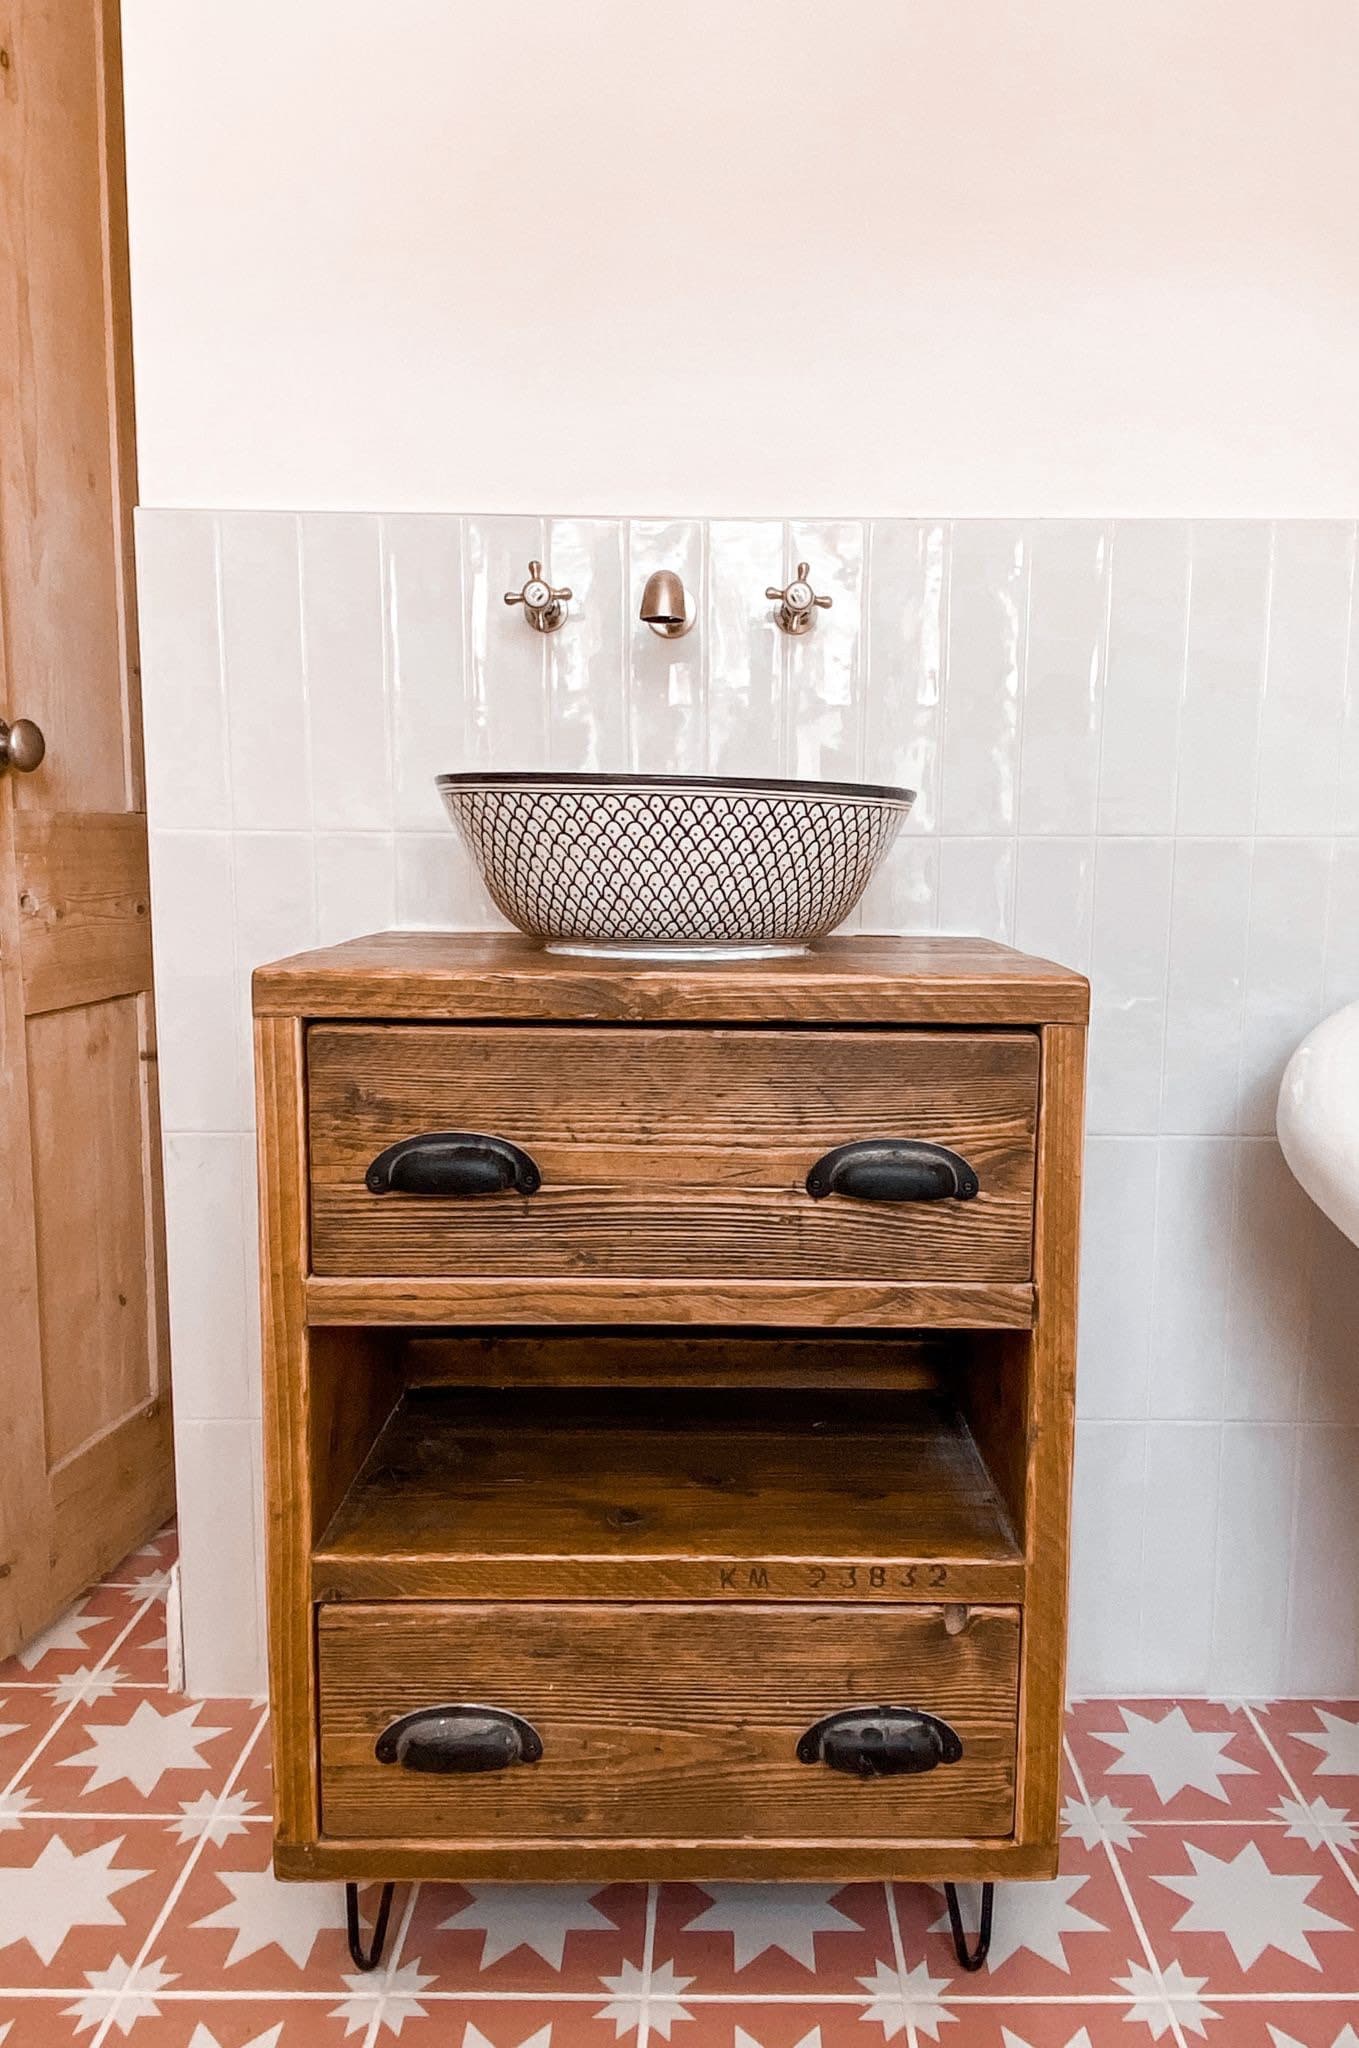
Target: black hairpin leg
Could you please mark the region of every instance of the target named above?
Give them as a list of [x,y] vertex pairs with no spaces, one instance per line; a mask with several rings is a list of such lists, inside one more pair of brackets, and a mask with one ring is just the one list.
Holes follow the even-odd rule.
[[994,1909],[994,1884],[989,1882],[982,1884],[979,1926],[975,1948],[969,1948],[961,1919],[956,1886],[946,1881],[944,1888],[951,1933],[956,1956],[963,1971],[974,1972],[980,1969],[986,1961],[991,1941]]
[[354,1963],[361,1972],[370,1972],[380,1964],[386,1939],[394,1892],[394,1883],[388,1882],[383,1885],[371,1940],[366,1952],[362,1942],[359,1915],[359,1888],[356,1882],[346,1883],[346,1907],[348,1946]]

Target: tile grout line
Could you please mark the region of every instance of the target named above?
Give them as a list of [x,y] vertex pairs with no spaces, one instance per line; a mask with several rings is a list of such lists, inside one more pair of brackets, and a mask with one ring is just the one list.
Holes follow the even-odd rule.
[[[1131,1888],[1103,1825],[1097,1818],[1096,1823],[1106,1858],[1156,1984],[1165,2002],[1165,2009],[1178,2048],[1187,2048],[1183,2031],[1166,1987],[1163,1971],[1131,1892]],[[1064,1734],[1062,1748],[1082,1801],[1093,1814],[1094,1809],[1084,1777],[1068,1736]]]
[[[1303,1810],[1310,1810],[1311,1803],[1306,1797],[1280,1752],[1271,1739],[1256,1708],[1247,1702],[1241,1702],[1242,1709],[1281,1775]],[[1325,1845],[1342,1871],[1352,1891],[1359,1895],[1359,1877],[1346,1861],[1339,1848],[1327,1838]]]
[[902,2000],[906,2040],[905,2048],[919,2048],[918,2035],[914,2022],[906,2005],[906,1972],[904,1942],[902,1937],[893,1881],[887,1880],[883,1887],[897,1973],[899,1990]]
[[[108,1695],[90,1694],[89,1687],[102,1673],[109,1660],[123,1644],[148,1611],[159,1603],[160,1596],[153,1594],[146,1596],[124,1627],[87,1674],[80,1689],[65,1706],[25,1758],[14,1775],[0,1790],[6,1795],[20,1789],[22,1780],[79,1706],[92,1703]],[[40,1682],[32,1688],[51,1692],[53,1685],[63,1682],[56,1679],[43,1688]],[[116,1689],[136,1689],[130,1681],[127,1686]],[[154,1690],[155,1686],[142,1689]]]
[[214,1822],[222,1816],[224,1804],[230,1795],[248,1759],[264,1732],[267,1721],[267,1708],[259,1714],[214,1802],[211,1816],[189,1848],[176,1878],[141,1946],[134,1955],[123,1982],[111,1998],[108,2011],[93,2035],[89,2048],[101,2048],[117,2020],[119,2009],[129,1987],[150,1958],[153,1946],[160,1937],[210,1839]]
[[659,1901],[659,1884],[655,1881],[649,1881],[647,1891],[641,1976],[641,2005],[634,2048],[648,2048],[650,2029],[650,2005],[655,1953],[656,1925]]

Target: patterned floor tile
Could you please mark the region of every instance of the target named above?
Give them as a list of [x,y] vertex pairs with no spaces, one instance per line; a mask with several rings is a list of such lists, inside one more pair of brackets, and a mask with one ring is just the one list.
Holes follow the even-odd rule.
[[1359,1819],[1359,1702],[1318,1700],[1314,1701],[1280,1701],[1258,1710],[1263,1728],[1287,1770],[1307,1799],[1322,1797],[1330,1805],[1349,1811]]
[[640,1969],[645,1941],[646,1889],[643,1885],[423,1885],[415,1902],[400,1953],[401,1963],[416,1962],[437,1991],[453,1993],[472,1991],[535,1993],[590,1991],[626,1969]]
[[129,1555],[107,1577],[108,1584],[137,1584],[149,1573],[166,1573],[178,1557],[177,1527],[173,1522]]
[[64,1710],[64,1703],[47,1688],[37,1687],[0,1688],[0,1829],[5,1828],[3,1789],[21,1772],[36,1746],[50,1731]]
[[247,1702],[232,1700],[193,1701],[156,1689],[128,1688],[77,1706],[23,1777],[23,1786],[42,1810],[66,1810],[77,1804],[90,1812],[177,1814],[185,1800],[222,1791],[259,1717]]
[[65,1679],[83,1669],[92,1669],[104,1658],[138,1612],[140,1599],[124,1587],[102,1586],[77,1601],[13,1657],[0,1664],[0,1688],[22,1684],[42,1685]]
[[1184,1832],[1152,1828],[1118,1856],[1137,1911],[1161,1966],[1173,1963],[1205,1986],[1205,1996],[1224,1993],[1276,1996],[1284,1994],[1359,1993],[1359,1897],[1326,1847],[1314,1848],[1280,1828],[1204,1827]]
[[[353,1980],[348,2003],[349,2024],[355,2028],[353,2048],[363,2039],[357,2028],[377,2010],[376,2048],[386,2048],[399,2035],[400,2048],[618,2048],[618,2042],[635,2043],[640,2001],[630,1989],[614,1998],[608,1986],[600,1990],[599,1999],[564,2002],[512,1998],[481,2000],[437,1997],[409,1963],[381,1978]],[[692,2031],[670,2031],[673,2022],[663,2001],[652,2005],[651,2038],[672,2039],[678,2048],[693,2038]]]
[[658,1890],[654,1955],[691,1981],[695,1991],[739,1997],[762,1994],[807,1995],[855,1992],[862,1978],[895,1953],[885,1890],[881,1884],[817,1885],[664,1884]]
[[1176,1822],[1184,1824],[1268,1818],[1289,1789],[1247,1714],[1232,1704],[1205,1700],[1101,1701],[1076,1702],[1069,1715],[1068,1740],[1091,1801],[1105,1799],[1136,1822]]
[[188,1854],[154,1821],[66,1820],[28,1821],[0,1836],[0,1982],[10,1989],[84,1985],[89,1975],[136,1956],[164,1907]]
[[115,1661],[122,1676],[128,1683],[143,1687],[165,1687],[168,1683],[168,1655],[166,1631],[166,1606],[163,1599],[153,1597],[118,1648]]
[[[954,1980],[953,1989],[1020,1998],[1067,1998],[1108,1994],[1114,1980],[1128,1973],[1131,1963],[1144,1961],[1144,1950],[1104,1847],[1064,1841],[1059,1876],[1053,1881],[997,1886],[990,1955],[986,1971],[966,1982],[954,1953],[942,1888],[899,1884],[893,1889],[906,1966],[925,1965],[933,1978]],[[959,1900],[966,1929],[976,1933],[979,1903],[978,1887],[962,1886]]]
[[[343,1996],[346,1975],[354,1969],[347,1950],[344,1886],[338,1883],[280,1883],[271,1871],[271,1828],[228,1814],[205,1840],[158,1942],[177,1973],[180,1989],[209,1988],[236,1994],[323,1992]],[[397,1890],[393,1926],[398,1927],[407,1895],[404,1887]],[[365,1892],[362,1902],[365,1917],[375,1909],[376,1893]]]
[[[131,2048],[345,2048],[362,2048],[367,2022],[365,2015],[356,2027],[354,2014],[343,2007],[343,2001],[324,1999],[281,2000],[220,1998],[211,2000],[148,1996],[139,2003],[156,2009],[139,2011],[130,2032]],[[119,2048],[124,2036],[117,2020],[108,2035],[110,2048]]]
[[1221,2003],[1215,2008],[1218,2017],[1206,2027],[1207,2048],[1354,2048],[1359,2036],[1359,2000],[1344,1997],[1314,2001]]

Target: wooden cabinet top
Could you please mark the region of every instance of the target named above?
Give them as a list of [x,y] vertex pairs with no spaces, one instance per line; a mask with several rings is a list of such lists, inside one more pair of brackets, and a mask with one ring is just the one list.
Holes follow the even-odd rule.
[[253,994],[256,1015],[320,1018],[722,1023],[1038,1025],[1086,1020],[1089,983],[1074,971],[981,938],[860,936],[830,939],[802,958],[657,963],[549,954],[537,942],[515,933],[385,932],[290,957],[254,971]]

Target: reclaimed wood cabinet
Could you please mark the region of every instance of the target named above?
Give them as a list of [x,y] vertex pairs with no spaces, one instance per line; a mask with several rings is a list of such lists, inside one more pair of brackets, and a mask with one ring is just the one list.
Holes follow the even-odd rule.
[[276,1793],[275,1868],[282,1877],[509,1879],[1023,1878],[1052,1875],[1057,1857],[1086,989],[1079,975],[977,939],[840,939],[800,960],[637,965],[553,956],[516,936],[391,933],[263,967],[254,980],[262,1209],[270,1666]]

